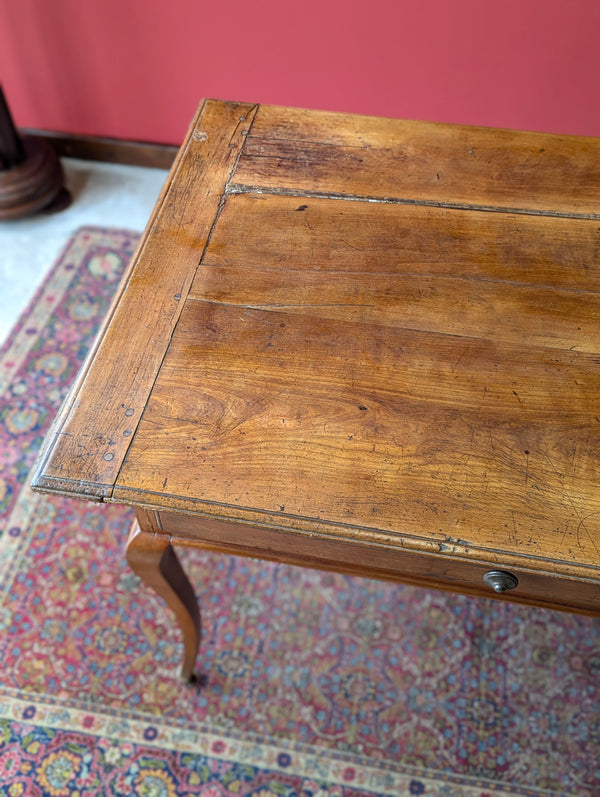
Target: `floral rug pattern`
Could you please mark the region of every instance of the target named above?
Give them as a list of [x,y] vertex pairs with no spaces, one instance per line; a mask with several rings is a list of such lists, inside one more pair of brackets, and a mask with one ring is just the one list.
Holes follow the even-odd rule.
[[166,609],[127,569],[122,552],[132,516],[128,509],[33,494],[28,487],[30,471],[42,440],[106,312],[139,236],[127,231],[84,228],[74,235],[0,354],[0,795],[156,795],[350,797],[369,794],[441,797],[490,797],[494,795],[600,795],[600,620],[198,551],[180,553],[203,609],[204,637],[198,662],[202,678],[196,687],[181,686],[176,674],[181,648],[178,633]]

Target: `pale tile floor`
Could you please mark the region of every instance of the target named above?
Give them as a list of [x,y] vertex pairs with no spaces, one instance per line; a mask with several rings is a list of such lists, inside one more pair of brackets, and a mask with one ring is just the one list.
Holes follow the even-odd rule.
[[18,317],[27,304],[39,283],[52,265],[70,235],[80,226],[94,225],[143,231],[168,173],[164,170],[84,161],[63,158],[65,182],[72,195],[72,204],[65,211],[9,222],[0,220],[0,343],[4,341]]

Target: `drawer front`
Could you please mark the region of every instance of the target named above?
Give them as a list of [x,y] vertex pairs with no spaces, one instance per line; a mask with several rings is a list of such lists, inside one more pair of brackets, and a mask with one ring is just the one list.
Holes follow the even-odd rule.
[[[554,609],[600,616],[600,582],[555,575],[550,572],[540,572],[500,566],[492,560],[473,561],[446,554],[422,553],[385,546],[325,537],[299,532],[254,526],[175,513],[137,510],[138,520],[144,530],[170,534],[174,545],[200,547],[221,552],[340,572],[364,577],[385,579],[483,597],[496,598]],[[510,581],[510,576],[517,582],[514,586]],[[509,588],[498,592],[504,586]]]

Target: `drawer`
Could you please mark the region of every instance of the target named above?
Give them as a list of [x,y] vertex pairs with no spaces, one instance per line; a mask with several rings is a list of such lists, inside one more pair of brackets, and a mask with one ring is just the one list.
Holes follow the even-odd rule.
[[[450,554],[408,551],[399,546],[395,547],[274,528],[253,526],[240,523],[170,512],[137,510],[138,519],[145,530],[170,534],[174,545],[198,547],[220,552],[340,572],[363,577],[387,579],[415,585],[492,598],[600,616],[600,582],[517,567],[506,567],[491,559],[468,559]],[[500,594],[493,587],[496,571],[500,571],[500,582],[508,574],[518,583]]]

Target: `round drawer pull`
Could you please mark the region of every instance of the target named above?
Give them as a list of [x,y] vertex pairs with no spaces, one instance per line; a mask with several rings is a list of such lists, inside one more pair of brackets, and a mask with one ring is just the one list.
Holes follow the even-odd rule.
[[485,573],[483,577],[483,580],[486,585],[492,588],[495,592],[500,593],[516,588],[518,584],[518,579],[513,575],[506,571],[496,570],[492,570]]

